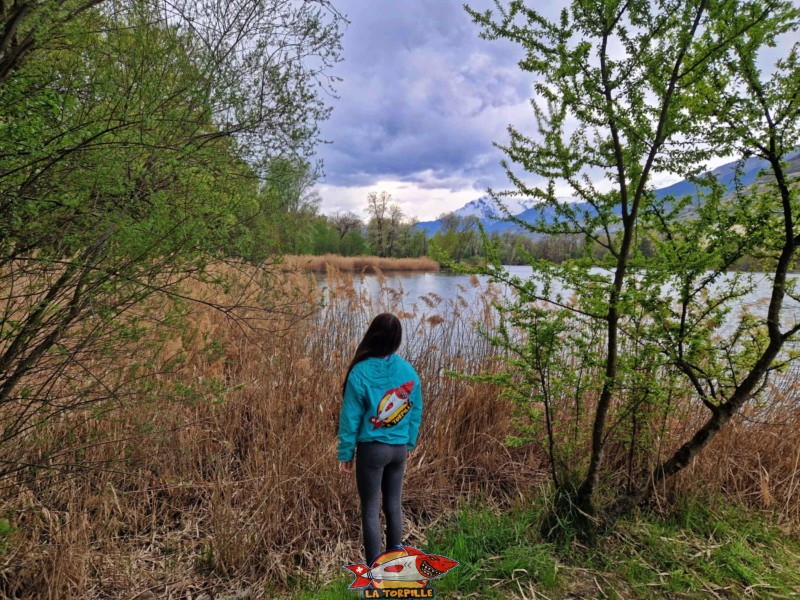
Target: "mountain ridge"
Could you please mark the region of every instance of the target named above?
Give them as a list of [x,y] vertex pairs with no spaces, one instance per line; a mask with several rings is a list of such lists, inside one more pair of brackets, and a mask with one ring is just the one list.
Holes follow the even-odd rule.
[[[505,215],[489,196],[484,196],[466,204],[452,213],[462,217],[474,216],[478,218],[487,233],[502,233],[507,231],[521,233],[527,233],[524,229],[515,223],[502,220]],[[739,173],[738,184],[746,186],[756,181],[760,172],[768,166],[768,161],[758,158],[750,158],[743,161],[733,161],[722,165],[704,173],[713,175],[729,192],[735,189],[737,169]],[[556,215],[554,207],[549,205],[543,205],[536,200],[528,198],[519,199],[511,198],[507,205],[512,215],[530,224],[543,218],[548,223],[552,223]],[[684,178],[683,180],[655,190],[656,198],[660,199],[670,195],[677,198],[689,195],[698,198],[698,185]],[[434,235],[442,226],[441,218],[436,220],[419,222],[416,226],[430,236]],[[575,202],[575,198],[559,197],[563,202],[573,202],[577,207],[593,211],[588,203]],[[790,162],[797,162],[800,169],[800,152],[795,152],[789,155]]]

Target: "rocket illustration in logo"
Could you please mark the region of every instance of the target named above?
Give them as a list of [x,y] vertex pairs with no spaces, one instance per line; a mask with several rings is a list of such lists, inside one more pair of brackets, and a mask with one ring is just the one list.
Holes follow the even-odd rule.
[[453,568],[457,566],[458,562],[444,556],[428,554],[409,546],[402,546],[402,555],[382,562],[382,558],[397,554],[397,550],[386,552],[375,560],[371,568],[364,564],[353,564],[343,566],[357,576],[348,589],[356,589],[378,584],[386,581],[393,582],[415,582],[420,585],[426,585],[428,580],[440,577]]
[[377,416],[370,417],[369,422],[372,423],[374,429],[385,427],[391,427],[397,424],[406,415],[413,405],[409,398],[414,385],[414,381],[408,381],[400,386],[386,392],[379,403]]

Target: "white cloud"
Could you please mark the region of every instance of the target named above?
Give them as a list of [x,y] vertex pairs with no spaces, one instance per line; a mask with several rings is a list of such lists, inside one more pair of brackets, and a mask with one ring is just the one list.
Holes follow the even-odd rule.
[[392,195],[392,202],[397,203],[408,217],[416,217],[421,221],[435,220],[442,213],[456,210],[468,202],[482,196],[484,193],[468,185],[458,190],[451,187],[436,187],[422,186],[417,183],[392,179],[380,179],[373,184],[365,186],[343,186],[322,184],[317,187],[322,199],[321,208],[322,212],[329,215],[339,212],[353,211],[366,219],[367,194],[371,192],[386,192]]

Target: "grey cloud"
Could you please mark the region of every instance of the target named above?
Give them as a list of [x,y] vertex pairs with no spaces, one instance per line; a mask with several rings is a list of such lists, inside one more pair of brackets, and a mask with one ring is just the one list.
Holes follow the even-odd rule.
[[345,59],[337,74],[343,78],[332,117],[322,128],[323,137],[333,143],[321,147],[320,154],[325,163],[326,183],[336,185],[366,185],[379,178],[386,177],[433,186],[450,178],[492,180],[503,176],[499,166],[500,154],[491,143],[504,138],[507,122],[497,121],[497,110],[526,104],[529,94],[530,78],[516,67],[521,52],[511,45],[483,40],[458,1],[446,0],[346,0],[336,5],[352,20],[343,40]]
[[[325,164],[326,185],[345,187],[365,187],[379,180],[403,181],[423,189],[443,188],[462,190],[472,187],[479,198],[486,187],[505,188],[510,185],[499,163],[503,154],[491,144],[507,140],[506,127],[510,122],[524,131],[534,123],[528,102],[532,77],[517,68],[523,51],[509,43],[483,40],[461,5],[461,0],[334,0],[337,7],[352,21],[343,39],[345,61],[339,65],[336,74],[343,79],[331,119],[322,126],[322,136],[331,142],[318,150]],[[765,52],[761,62],[766,68],[800,37],[795,31],[785,36],[780,48]],[[536,7],[555,19],[562,3],[542,2]],[[476,9],[491,8],[492,0],[471,0]]]

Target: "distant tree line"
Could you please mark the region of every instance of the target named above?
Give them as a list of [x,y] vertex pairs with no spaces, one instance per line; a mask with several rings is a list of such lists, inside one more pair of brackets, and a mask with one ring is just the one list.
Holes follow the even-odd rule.
[[[348,256],[369,255],[398,258],[429,256],[439,260],[470,264],[484,263],[490,255],[498,257],[501,264],[510,265],[529,264],[530,260],[543,260],[557,265],[572,259],[586,258],[598,266],[608,259],[608,249],[587,236],[574,233],[533,233],[516,224],[515,228],[500,232],[482,232],[480,219],[474,215],[462,216],[452,212],[439,214],[440,228],[430,237],[418,227],[416,217],[407,217],[388,192],[371,192],[366,196],[365,218],[352,211],[325,215],[319,213],[320,197],[314,188],[316,176],[308,163],[281,159],[272,162],[263,186],[253,197],[256,201],[248,208],[252,213],[239,215],[246,225],[232,246],[241,250],[241,256],[256,261],[277,253],[318,255],[333,254]],[[755,249],[743,255],[730,265],[730,270],[759,271],[764,269],[764,260]],[[653,258],[657,245],[663,241],[654,234],[636,240],[637,251],[645,258]],[[800,270],[800,261],[793,261],[792,270]]]
[[[273,253],[318,255],[335,254],[346,256],[371,255],[383,257],[408,257],[433,256],[457,262],[483,262],[487,257],[487,248],[476,217],[445,213],[440,216],[441,227],[431,238],[418,226],[415,218],[406,216],[400,207],[391,201],[391,195],[385,192],[367,194],[366,219],[352,211],[324,215],[319,213],[320,197],[308,187],[276,176],[271,184],[260,191],[255,215],[242,219],[250,225],[236,244],[245,250],[241,256],[256,261]],[[581,256],[585,250],[581,239],[569,235],[534,238],[524,233],[507,231],[488,234],[485,238],[505,264],[526,264],[529,255],[558,263]],[[292,177],[301,178],[307,177],[306,166],[298,165]],[[278,164],[279,171],[286,165]]]
[[490,252],[486,244],[491,248],[491,254],[498,256],[501,263],[511,265],[526,264],[530,256],[558,263],[568,259],[582,256],[585,250],[583,242],[579,237],[571,235],[533,237],[528,234],[513,231],[495,232],[485,235],[481,233],[479,220],[475,215],[461,216],[454,213],[446,213],[439,216],[441,227],[431,238],[430,242],[435,255],[442,256],[455,262],[481,262],[486,259]]
[[252,226],[243,238],[256,241],[249,245],[243,256],[249,259],[256,259],[274,252],[289,254],[339,254],[345,256],[372,255],[383,257],[418,257],[427,255],[428,239],[424,232],[418,228],[416,218],[408,218],[387,192],[368,193],[365,219],[353,211],[339,212],[329,216],[319,213],[319,195],[312,190],[313,178],[308,177],[308,171],[296,166],[287,178],[277,177],[262,192],[262,205],[258,209],[259,219],[252,219]]

